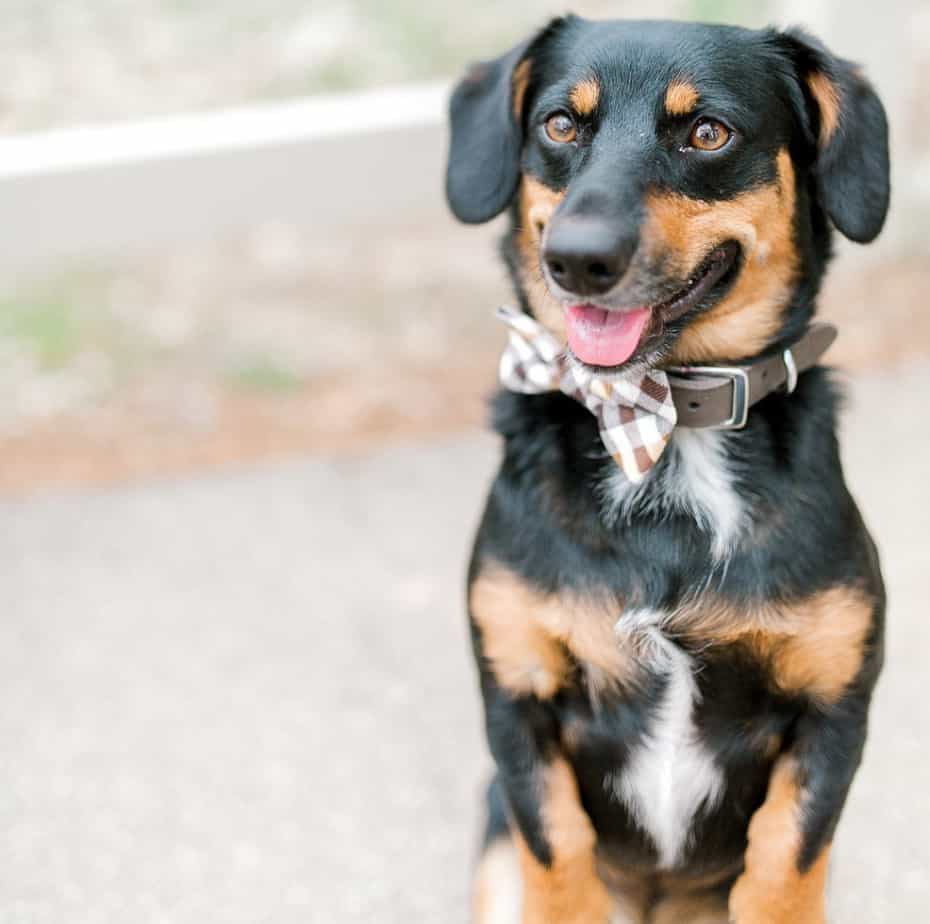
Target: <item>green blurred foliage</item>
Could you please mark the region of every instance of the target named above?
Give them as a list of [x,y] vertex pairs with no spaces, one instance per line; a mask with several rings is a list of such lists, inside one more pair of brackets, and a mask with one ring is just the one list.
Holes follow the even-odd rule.
[[38,361],[44,369],[52,370],[66,366],[80,350],[84,337],[80,318],[74,310],[73,302],[67,292],[60,295],[43,294],[31,300],[12,298],[0,300],[0,339],[8,339],[26,348]]
[[302,378],[281,365],[272,358],[265,356],[251,359],[230,370],[226,377],[230,384],[244,391],[264,393],[279,393],[297,390],[302,384]]
[[766,0],[691,0],[690,4],[689,17],[699,21],[728,23],[751,26],[757,26],[766,21],[771,11],[771,4]]

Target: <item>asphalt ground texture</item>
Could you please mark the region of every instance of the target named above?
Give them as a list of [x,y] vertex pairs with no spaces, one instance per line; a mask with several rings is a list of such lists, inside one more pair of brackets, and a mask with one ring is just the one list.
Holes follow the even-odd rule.
[[[118,922],[355,922],[466,921],[469,870],[477,837],[479,796],[487,764],[462,604],[465,557],[498,449],[492,437],[473,433],[335,461],[308,460],[129,487],[0,503],[0,919],[6,924]],[[843,431],[846,474],[881,548],[890,597],[888,658],[875,703],[869,747],[837,837],[831,888],[834,921],[857,924],[927,920],[930,903],[930,794],[927,787],[930,737],[925,666],[930,640],[927,604],[930,437],[923,413],[930,386],[930,365],[857,380]]]

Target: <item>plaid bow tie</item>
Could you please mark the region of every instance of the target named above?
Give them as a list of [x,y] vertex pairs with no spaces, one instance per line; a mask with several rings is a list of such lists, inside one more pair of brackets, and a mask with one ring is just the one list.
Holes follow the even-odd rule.
[[610,454],[631,482],[640,483],[662,455],[677,421],[677,415],[667,375],[660,370],[625,378],[612,374],[608,380],[581,366],[570,364],[563,348],[552,334],[530,316],[508,307],[501,307],[496,314],[509,328],[509,342],[501,358],[499,373],[501,383],[509,390],[527,394],[560,391],[585,405],[597,419],[601,439]]

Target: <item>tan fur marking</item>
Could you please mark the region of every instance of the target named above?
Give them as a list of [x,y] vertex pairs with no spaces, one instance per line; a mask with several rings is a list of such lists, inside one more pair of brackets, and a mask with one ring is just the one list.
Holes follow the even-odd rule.
[[753,816],[748,831],[748,845],[745,857],[745,870],[732,889],[729,902],[730,911],[734,924],[826,924],[824,893],[830,847],[825,848],[811,868],[803,874],[798,871],[797,862],[802,847],[801,808],[803,793],[798,783],[797,766],[793,758],[786,756],[777,761],[771,777],[766,800]]
[[[720,606],[706,605],[698,611],[683,613],[675,623],[676,628],[702,643],[743,645],[768,666],[774,683],[785,692],[812,696],[825,703],[836,702],[859,672],[865,653],[865,642],[872,625],[875,604],[872,598],[857,587],[837,586],[787,606],[767,607],[755,613],[733,610],[727,605]],[[759,748],[768,749],[774,746],[774,742],[762,741]]]
[[670,116],[685,116],[694,111],[700,99],[699,91],[689,82],[682,80],[675,80],[668,86],[665,97],[665,108]]
[[612,630],[620,608],[607,602],[579,598],[568,595],[547,595],[530,587],[517,576],[503,568],[491,567],[478,576],[470,591],[470,611],[481,632],[482,650],[500,684],[517,695],[531,694],[543,699],[549,699],[568,682],[572,666],[569,655],[584,666],[587,679],[595,690],[623,683],[632,676],[633,665],[630,652],[622,650]]
[[550,699],[565,684],[570,667],[566,651],[538,622],[534,611],[542,606],[528,589],[508,579],[481,575],[471,590],[471,612],[480,629],[482,649],[498,682],[509,691],[518,695],[531,694],[541,699]]
[[600,85],[596,79],[589,77],[575,85],[572,89],[569,97],[572,107],[579,115],[586,116],[593,114],[597,107],[600,95]]
[[664,194],[647,196],[643,240],[645,248],[660,258],[666,256],[677,263],[678,271],[685,274],[695,270],[712,245],[732,238],[741,244],[744,262],[743,269],[728,295],[710,311],[696,318],[683,332],[673,351],[672,362],[680,364],[735,360],[760,352],[780,327],[783,311],[796,276],[798,262],[793,233],[795,201],[795,176],[788,151],[783,149],[777,157],[778,179],[773,183],[750,191],[732,200],[711,202]]
[[509,838],[500,838],[489,845],[480,859],[475,875],[472,896],[472,924],[520,924],[523,889],[520,870],[520,861],[513,843]]
[[518,64],[514,70],[512,80],[513,94],[513,110],[515,119],[520,122],[523,112],[523,107],[532,69],[532,59],[524,59]]
[[819,72],[813,72],[807,76],[806,81],[820,111],[820,125],[819,142],[821,149],[826,148],[832,139],[839,125],[841,106],[839,91],[834,82],[824,74]]
[[795,631],[774,646],[773,661],[776,681],[781,688],[791,691],[802,691],[828,702],[837,701],[861,669],[866,639],[872,625],[874,605],[861,591],[844,587],[836,587],[823,592],[796,608],[793,612]]
[[564,313],[560,304],[550,293],[545,283],[540,265],[542,238],[550,219],[564,197],[564,192],[551,189],[532,176],[524,175],[520,189],[520,225],[517,230],[516,243],[519,255],[519,270],[521,281],[534,314],[538,320],[564,342],[566,336]]
[[611,914],[611,901],[605,885],[597,875],[594,854],[596,835],[590,820],[581,805],[574,773],[566,761],[558,759],[545,770],[542,797],[542,816],[545,833],[552,852],[552,863],[548,866],[540,864],[519,835],[515,838],[520,856],[524,885],[523,924],[607,924]]

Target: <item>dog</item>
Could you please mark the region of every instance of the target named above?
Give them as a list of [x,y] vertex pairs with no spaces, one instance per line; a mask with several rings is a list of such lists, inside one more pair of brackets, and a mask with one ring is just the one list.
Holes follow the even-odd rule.
[[668,22],[595,22],[571,16],[557,19],[501,57],[473,66],[453,91],[446,193],[453,214],[464,223],[482,223],[509,212],[502,251],[520,305],[501,315],[512,331],[492,414],[504,453],[476,538],[468,576],[468,609],[495,775],[487,793],[487,829],[474,879],[475,924],[713,924],[817,924],[826,920],[825,889],[831,842],[864,747],[870,699],[882,665],[885,594],[875,546],[845,485],[836,436],[839,391],[819,360],[834,332],[812,319],[835,232],[865,244],[880,234],[890,201],[888,128],[882,104],[861,70],[804,32]]

